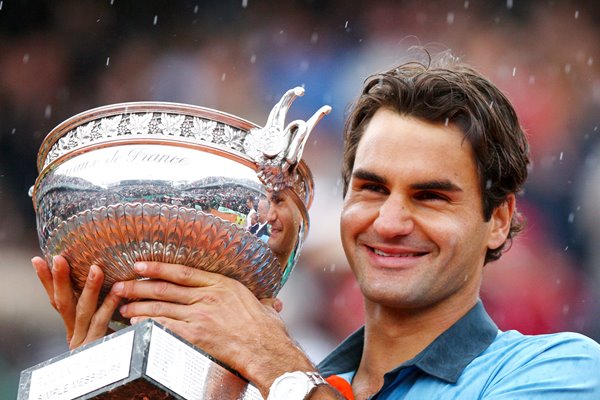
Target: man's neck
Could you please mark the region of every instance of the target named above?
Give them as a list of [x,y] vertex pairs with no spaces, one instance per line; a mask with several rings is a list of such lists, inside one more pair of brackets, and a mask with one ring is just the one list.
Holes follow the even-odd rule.
[[400,309],[387,307],[366,301],[365,341],[360,365],[353,382],[353,388],[356,393],[364,393],[364,398],[375,393],[382,386],[384,374],[395,368],[400,364],[413,358],[421,352],[439,336],[467,313],[476,304],[477,296],[472,299],[463,299],[457,302],[444,302],[420,309]]

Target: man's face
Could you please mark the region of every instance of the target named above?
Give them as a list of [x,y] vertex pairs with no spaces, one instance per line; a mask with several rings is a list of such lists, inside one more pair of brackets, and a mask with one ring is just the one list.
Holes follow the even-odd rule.
[[282,266],[287,265],[287,261],[298,239],[299,230],[302,219],[300,211],[294,202],[284,193],[279,192],[270,194],[270,205],[268,221],[271,226],[271,235],[268,242],[269,246],[277,256]]
[[259,223],[263,224],[267,221],[267,217],[269,212],[269,201],[266,199],[261,199],[258,204],[257,208],[257,212],[258,218]]
[[358,146],[354,165],[341,216],[341,233],[344,250],[366,300],[389,307],[409,309],[432,306],[442,301],[450,299],[472,304],[478,293],[486,250],[500,246],[506,237],[506,217],[510,222],[510,212],[495,212],[490,221],[484,223],[479,183],[471,146],[457,127],[431,124],[417,119],[406,117],[387,109],[379,109],[370,121]]

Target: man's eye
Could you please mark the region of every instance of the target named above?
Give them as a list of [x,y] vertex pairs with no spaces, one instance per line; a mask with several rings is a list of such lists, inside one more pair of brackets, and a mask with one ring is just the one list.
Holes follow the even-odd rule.
[[434,192],[418,192],[415,197],[419,200],[438,200],[447,201],[448,199],[447,197],[441,194]]
[[387,193],[387,189],[383,186],[378,184],[364,183],[366,184],[361,185],[361,190],[370,191],[380,193]]

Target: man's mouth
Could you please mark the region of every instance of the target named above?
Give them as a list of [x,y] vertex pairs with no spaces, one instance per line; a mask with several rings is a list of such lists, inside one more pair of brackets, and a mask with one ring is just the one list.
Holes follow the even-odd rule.
[[391,253],[385,252],[381,250],[373,248],[370,249],[376,254],[376,255],[384,257],[418,257],[422,256],[426,254],[425,252],[411,252]]

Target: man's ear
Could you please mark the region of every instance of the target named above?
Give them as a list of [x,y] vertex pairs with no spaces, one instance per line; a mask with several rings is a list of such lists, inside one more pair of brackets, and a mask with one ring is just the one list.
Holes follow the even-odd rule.
[[490,234],[487,247],[490,249],[495,249],[501,246],[506,240],[510,230],[512,218],[515,211],[516,203],[515,194],[510,194],[503,203],[494,210],[490,219],[491,226],[490,227]]

